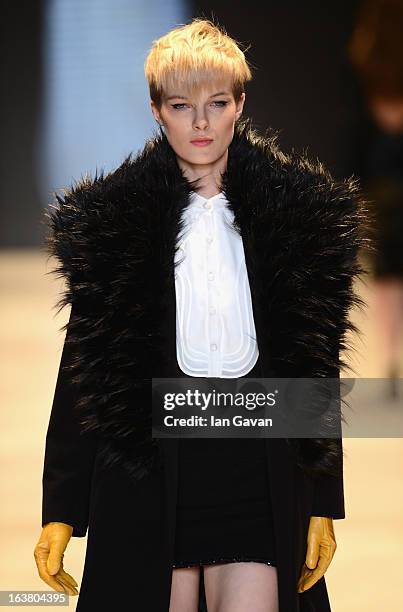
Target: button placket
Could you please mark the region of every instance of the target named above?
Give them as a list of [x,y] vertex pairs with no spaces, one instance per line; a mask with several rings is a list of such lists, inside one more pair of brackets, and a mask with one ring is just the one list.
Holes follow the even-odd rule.
[[205,216],[206,240],[205,247],[208,275],[208,305],[209,313],[208,322],[211,375],[218,375],[219,371],[219,362],[220,358],[218,349],[219,345],[219,335],[217,315],[217,310],[214,297],[217,292],[217,254],[214,241],[215,229],[215,218],[214,211],[210,214]]

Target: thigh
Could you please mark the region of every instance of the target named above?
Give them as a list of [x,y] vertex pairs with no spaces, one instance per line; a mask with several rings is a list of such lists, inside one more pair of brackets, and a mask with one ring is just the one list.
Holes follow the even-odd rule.
[[172,582],[169,612],[198,612],[200,573],[200,566],[185,568],[175,568],[172,572]]
[[262,563],[248,561],[204,566],[204,580],[207,605],[209,612],[247,612],[252,609],[256,612],[278,612],[277,568]]

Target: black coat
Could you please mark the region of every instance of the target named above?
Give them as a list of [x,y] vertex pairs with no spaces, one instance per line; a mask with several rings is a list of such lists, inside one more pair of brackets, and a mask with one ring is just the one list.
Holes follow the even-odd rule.
[[[58,266],[52,271],[66,280],[66,287],[58,306],[72,305],[47,435],[43,482],[42,525],[49,521],[63,521],[73,526],[73,537],[88,536],[85,564],[77,610],[133,609],[160,612],[168,611],[175,535],[177,468],[177,440],[151,438],[151,377],[169,376],[176,359],[176,340],[174,258],[183,209],[187,205],[192,185],[187,181],[164,134],[152,137],[134,158],[131,153],[114,172],[83,178],[68,190],[46,214],[50,230],[47,245],[48,253],[57,257]],[[363,304],[352,288],[355,278],[363,272],[356,254],[365,239],[361,230],[366,211],[356,180],[334,181],[323,165],[294,152],[287,155],[280,151],[275,132],[259,135],[248,120],[237,121],[222,186],[234,215],[236,228],[243,238],[259,351],[265,377],[338,377],[348,331],[357,331],[348,318],[350,306]],[[276,540],[280,612],[324,612],[330,610],[324,577],[302,595],[297,593],[297,583],[306,553],[306,541],[310,515],[344,519],[342,440],[334,439],[301,440],[273,439],[265,441],[275,533],[282,536]]]

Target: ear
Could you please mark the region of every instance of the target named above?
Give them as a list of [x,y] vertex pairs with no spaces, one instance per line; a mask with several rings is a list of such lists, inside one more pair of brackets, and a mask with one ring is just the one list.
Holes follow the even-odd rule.
[[245,94],[243,91],[238,102],[236,106],[236,119],[238,120],[240,117],[242,113],[246,95]]
[[153,100],[150,100],[150,106],[154,117],[159,124],[162,124],[162,119],[160,113]]

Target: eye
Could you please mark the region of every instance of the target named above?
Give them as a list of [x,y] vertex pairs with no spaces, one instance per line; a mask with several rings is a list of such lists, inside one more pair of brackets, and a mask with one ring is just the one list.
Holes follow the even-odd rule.
[[[218,105],[219,108],[221,108],[225,107],[228,103],[228,101],[220,100],[222,101],[213,101],[212,104],[214,105]],[[176,103],[170,106],[176,110],[183,110],[181,109],[187,105],[184,103]]]

